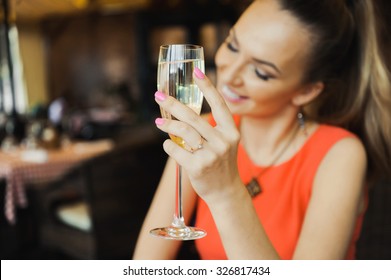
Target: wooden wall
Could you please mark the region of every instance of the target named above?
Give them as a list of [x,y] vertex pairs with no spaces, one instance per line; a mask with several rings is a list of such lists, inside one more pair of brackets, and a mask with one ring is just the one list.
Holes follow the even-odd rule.
[[115,96],[110,95],[117,86],[127,87],[129,98],[136,102],[141,98],[138,88],[136,40],[134,30],[134,14],[109,15],[103,16],[95,14],[85,16],[46,20],[43,25],[46,40],[48,57],[48,66],[50,79],[49,88],[50,100],[65,95],[82,107],[93,107],[116,102]]

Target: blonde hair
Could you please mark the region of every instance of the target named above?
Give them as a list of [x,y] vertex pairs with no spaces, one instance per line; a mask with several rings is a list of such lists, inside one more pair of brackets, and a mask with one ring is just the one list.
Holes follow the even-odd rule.
[[305,82],[324,81],[325,89],[308,111],[308,116],[320,122],[341,126],[355,133],[362,139],[368,154],[368,179],[391,176],[391,77],[390,72],[385,62],[385,57],[381,50],[379,35],[379,25],[375,8],[372,0],[279,0],[282,8],[289,11],[300,20],[311,33],[314,38]]

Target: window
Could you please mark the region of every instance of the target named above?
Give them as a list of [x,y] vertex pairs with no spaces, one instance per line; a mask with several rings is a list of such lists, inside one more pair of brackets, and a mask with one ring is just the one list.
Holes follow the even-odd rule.
[[25,113],[27,105],[27,98],[23,76],[23,70],[18,41],[18,34],[16,26],[11,26],[9,32],[10,45],[11,61],[13,69],[13,80],[14,88],[15,104],[13,104],[11,79],[10,70],[8,64],[6,32],[4,26],[0,26],[0,31],[0,110],[9,113],[14,109],[19,113]]

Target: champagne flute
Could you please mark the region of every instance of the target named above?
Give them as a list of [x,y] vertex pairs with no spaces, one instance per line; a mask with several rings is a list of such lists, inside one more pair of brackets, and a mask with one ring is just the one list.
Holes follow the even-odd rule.
[[[203,99],[203,95],[196,84],[193,78],[193,71],[196,66],[199,70],[204,71],[204,56],[202,47],[195,45],[179,44],[177,45],[164,45],[160,47],[158,66],[157,87],[159,91],[174,97],[182,103],[189,107],[198,114],[200,114]],[[192,240],[201,238],[206,235],[206,231],[194,227],[186,226],[184,221],[182,205],[182,167],[177,163],[176,174],[175,209],[173,220],[170,226],[154,229],[150,231],[152,235],[166,239],[183,240]],[[185,148],[186,144],[182,138],[170,134],[170,138],[179,145]],[[171,114],[161,109],[161,113],[164,118],[175,119]]]

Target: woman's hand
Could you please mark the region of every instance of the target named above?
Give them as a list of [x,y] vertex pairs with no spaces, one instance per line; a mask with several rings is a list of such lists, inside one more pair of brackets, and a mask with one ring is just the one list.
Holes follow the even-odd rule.
[[164,143],[163,147],[167,154],[173,158],[185,169],[196,192],[206,201],[210,201],[216,198],[221,198],[233,192],[238,184],[243,185],[240,179],[237,166],[237,149],[240,136],[230,112],[223,99],[207,77],[197,68],[196,68],[193,74],[197,84],[210,106],[217,125],[213,127],[204,119],[187,106],[182,104],[174,98],[159,92],[155,93],[155,98],[158,104],[166,111],[172,114],[178,120],[162,119],[157,119],[156,123],[159,129],[168,133],[175,135],[184,139],[187,147],[183,148],[168,138]]

